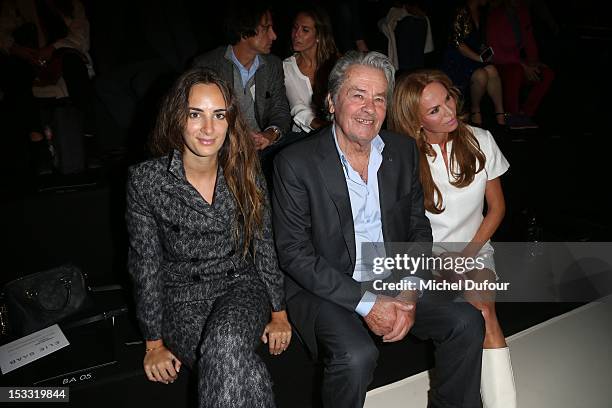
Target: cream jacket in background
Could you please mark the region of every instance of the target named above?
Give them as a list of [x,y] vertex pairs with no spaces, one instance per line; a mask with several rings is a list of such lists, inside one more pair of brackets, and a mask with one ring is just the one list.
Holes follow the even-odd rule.
[[[399,65],[396,40],[395,35],[395,29],[399,21],[405,17],[411,15],[402,7],[391,7],[386,17],[379,20],[377,24],[378,28],[386,37],[388,41],[388,56],[396,69],[398,69]],[[426,39],[424,47],[424,54],[434,51],[434,46],[430,20],[427,16],[424,16],[427,23],[427,30]]]

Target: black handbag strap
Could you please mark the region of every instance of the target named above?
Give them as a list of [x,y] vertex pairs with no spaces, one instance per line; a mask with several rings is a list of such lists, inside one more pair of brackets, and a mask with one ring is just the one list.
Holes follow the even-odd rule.
[[128,307],[121,307],[116,309],[115,309],[97,314],[97,315],[92,316],[81,319],[67,323],[61,324],[63,329],[69,329],[82,326],[99,321],[119,316],[128,312]]

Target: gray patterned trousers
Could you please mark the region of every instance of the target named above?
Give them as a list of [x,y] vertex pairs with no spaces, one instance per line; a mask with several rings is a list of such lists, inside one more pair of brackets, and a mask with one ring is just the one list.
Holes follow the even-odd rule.
[[198,380],[198,399],[200,408],[265,408],[274,407],[271,379],[265,365],[254,351],[260,344],[260,337],[270,318],[270,306],[265,287],[255,273],[243,276],[229,284],[212,298],[204,300],[174,302],[166,301],[162,326],[164,343],[177,357],[183,363],[193,370],[197,370]]

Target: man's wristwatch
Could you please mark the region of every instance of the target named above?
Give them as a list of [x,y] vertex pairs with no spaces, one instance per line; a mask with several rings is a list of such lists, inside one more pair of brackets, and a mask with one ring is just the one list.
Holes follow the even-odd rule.
[[279,140],[281,136],[281,131],[278,127],[274,126],[272,126],[267,129],[266,130],[266,131],[270,130],[274,136],[273,137],[270,141],[270,144],[273,144]]

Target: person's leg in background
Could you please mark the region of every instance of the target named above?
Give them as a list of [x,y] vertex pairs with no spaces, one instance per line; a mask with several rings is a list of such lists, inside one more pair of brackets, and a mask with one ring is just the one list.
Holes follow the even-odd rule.
[[93,107],[93,86],[89,77],[87,67],[81,56],[71,52],[64,55],[62,65],[64,78],[68,92],[72,101],[77,108],[82,112],[84,121],[84,132],[87,134],[95,134],[95,117]]
[[524,68],[521,64],[501,64],[496,66],[501,78],[503,87],[503,98],[505,109],[508,114],[507,123],[510,129],[523,129],[536,128],[539,126],[533,122],[532,113],[524,111],[525,106],[521,106],[520,103],[522,88],[526,86],[530,83],[527,78]]
[[554,71],[547,66],[542,66],[540,69],[540,80],[535,82],[530,82],[531,88],[529,91],[527,98],[522,106],[522,111],[527,115],[531,117],[535,115],[543,99],[547,93],[554,79],[555,75]]
[[493,102],[495,111],[495,115],[496,121],[498,125],[505,125],[505,112],[503,102],[503,93],[501,79],[498,71],[494,65],[488,65],[484,67],[488,75],[487,89],[487,93]]
[[92,160],[99,155],[99,150],[95,137],[96,133],[95,116],[93,105],[93,98],[94,94],[93,85],[89,77],[87,67],[82,57],[74,52],[68,52],[63,55],[62,61],[63,77],[65,81],[67,90],[74,105],[82,115],[83,123],[83,141],[86,157],[91,166]]
[[522,66],[519,64],[500,64],[495,66],[499,73],[503,88],[503,102],[507,113],[515,115],[519,113],[519,105],[520,91],[525,79],[525,75]]
[[477,126],[481,126],[483,122],[481,111],[481,100],[485,93],[489,79],[488,72],[483,68],[478,68],[472,73],[470,83],[470,98],[471,104],[470,117],[470,121]]

